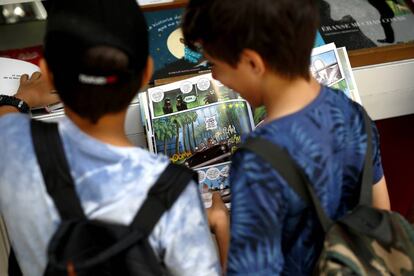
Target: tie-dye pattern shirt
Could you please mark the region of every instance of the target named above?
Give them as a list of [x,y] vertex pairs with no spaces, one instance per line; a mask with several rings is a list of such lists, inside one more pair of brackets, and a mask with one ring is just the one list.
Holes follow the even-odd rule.
[[[295,275],[293,276],[310,275],[321,248],[324,236],[314,211],[306,207],[301,199],[271,165],[252,152],[243,151],[235,154],[230,174],[230,184],[232,189],[231,240],[228,265],[228,275]],[[250,136],[263,138],[286,149],[292,157],[308,176],[325,211],[333,220],[341,217],[357,203],[360,185],[359,181],[363,166],[366,148],[366,137],[361,106],[349,100],[342,92],[322,87],[319,95],[314,101],[300,111],[270,122],[257,128]],[[373,155],[374,173],[373,183],[377,183],[384,176],[380,160],[378,132],[372,123],[374,156]]]
[[[140,148],[129,148],[107,145],[83,133],[68,118],[59,122],[59,129],[78,195],[85,213],[88,218],[128,225],[144,201],[149,190],[168,163],[168,158],[154,155]],[[33,149],[30,132],[30,119],[26,116],[18,113],[1,116],[0,122],[0,212],[6,222],[8,233],[24,275],[42,275],[47,262],[46,251],[48,243],[61,221],[51,198],[46,191]],[[220,267],[196,183],[190,183],[171,208],[160,219],[150,236],[149,241],[155,252],[164,262],[172,275],[220,275]]]

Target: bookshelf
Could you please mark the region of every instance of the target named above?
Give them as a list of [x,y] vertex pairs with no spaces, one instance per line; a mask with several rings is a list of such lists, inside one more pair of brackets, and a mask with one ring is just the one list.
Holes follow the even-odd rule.
[[[350,60],[352,67],[357,67],[373,65],[399,61],[411,59],[414,59],[414,42],[409,43],[404,43],[388,46],[355,50],[348,52]],[[184,7],[188,4],[189,0],[177,0],[168,3],[149,5],[141,7],[145,11],[154,11],[166,9],[171,9],[175,8]]]
[[379,47],[375,48],[371,48],[349,51],[349,56],[352,67],[358,67],[379,64],[399,61],[411,59],[414,59],[414,42],[409,43],[405,43],[389,46]]

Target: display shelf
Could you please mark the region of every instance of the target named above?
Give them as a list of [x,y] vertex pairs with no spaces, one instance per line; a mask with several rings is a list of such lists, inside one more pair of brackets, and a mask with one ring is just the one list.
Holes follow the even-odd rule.
[[184,7],[188,4],[189,0],[175,0],[175,1],[167,3],[156,4],[141,6],[141,9],[144,11],[153,11],[166,9],[170,9]]
[[414,114],[414,80],[413,76],[414,68],[414,59],[401,61],[354,68],[353,72],[355,77],[362,102],[366,108],[371,117],[375,120],[385,119],[407,115]]
[[358,67],[379,64],[398,61],[412,59],[414,58],[414,42],[410,43],[405,43],[389,46],[380,47],[363,49],[357,50],[349,51],[349,56],[352,67]]

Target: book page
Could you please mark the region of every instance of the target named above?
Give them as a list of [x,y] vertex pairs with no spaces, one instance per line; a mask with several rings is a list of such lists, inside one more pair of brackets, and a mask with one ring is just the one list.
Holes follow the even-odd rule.
[[344,91],[348,96],[349,97],[356,102],[357,102],[362,105],[362,102],[360,96],[355,79],[353,74],[352,69],[347,52],[345,47],[340,47],[342,48],[337,48],[337,50],[338,56],[341,61],[341,63],[346,82],[347,82],[347,86],[345,89],[349,91]]
[[19,88],[20,80],[21,75],[26,74],[30,75],[37,71],[41,71],[39,67],[31,63],[24,61],[15,59],[5,58],[0,58],[0,90],[1,88],[0,94],[3,94],[11,96],[15,94]]
[[242,141],[242,136],[252,131],[254,127],[251,109],[248,103],[235,92],[213,79],[211,74],[205,74],[148,89],[147,96],[141,98],[141,103],[147,98],[148,106],[144,108],[145,112],[149,147],[155,152],[166,155],[173,163],[181,164],[196,170],[199,174],[200,191],[206,208],[211,206],[212,192],[218,191],[227,207],[230,208],[230,188],[228,182],[228,174],[231,156],[235,152]]

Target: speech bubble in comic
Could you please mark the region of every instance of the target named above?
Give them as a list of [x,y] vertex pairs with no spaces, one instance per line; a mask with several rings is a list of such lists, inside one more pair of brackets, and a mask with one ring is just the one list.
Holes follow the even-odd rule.
[[182,83],[181,82],[180,91],[185,94],[186,94],[191,92],[193,88],[192,83],[187,81]]
[[228,165],[224,166],[221,170],[221,172],[220,172],[222,176],[227,177],[229,176],[229,166]]
[[220,81],[216,80],[214,80],[216,85],[218,86],[216,87],[220,87],[224,86]]
[[217,180],[220,176],[220,170],[217,168],[213,167],[213,168],[208,169],[206,173],[206,175],[207,179],[208,179],[212,181]]
[[201,183],[205,181],[206,177],[206,172],[205,172],[201,170],[199,171],[198,172],[198,177],[199,183]]
[[160,102],[162,101],[164,97],[164,93],[163,90],[159,89],[158,89],[151,91],[151,96],[150,96],[152,101],[155,102]]
[[202,91],[204,91],[210,88],[210,80],[205,78],[201,78],[197,83],[197,88]]
[[196,101],[197,97],[193,95],[192,96],[188,96],[184,98],[184,100],[186,103],[190,103]]

